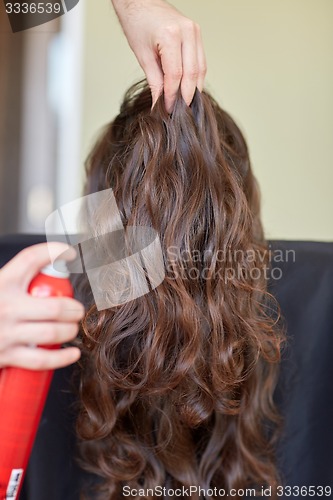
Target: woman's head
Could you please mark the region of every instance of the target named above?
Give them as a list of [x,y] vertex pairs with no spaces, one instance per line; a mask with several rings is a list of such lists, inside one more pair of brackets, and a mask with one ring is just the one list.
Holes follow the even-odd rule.
[[[263,240],[259,219],[259,198],[255,179],[252,173],[247,146],[242,133],[229,115],[205,91],[201,94],[197,91],[190,109],[179,94],[172,116],[166,114],[162,97],[152,110],[150,88],[141,82],[130,88],[126,94],[119,114],[112,123],[107,126],[88,159],[86,192],[90,193],[112,187],[115,192],[125,192],[132,201],[144,189],[148,191],[147,181],[152,185],[152,191],[147,199],[152,209],[154,201],[160,209],[164,197],[174,196],[179,205],[188,198],[187,193],[201,192],[202,198],[198,207],[194,207],[193,212],[210,202],[206,190],[209,182],[216,182],[214,188],[222,193],[220,201],[227,200],[230,185],[238,183],[237,187],[255,219],[256,227],[256,239]],[[237,220],[237,213],[233,213],[228,222]],[[187,217],[179,217],[178,221],[188,223]],[[163,211],[159,210],[154,215],[162,215]],[[128,219],[129,215],[124,213],[124,219]],[[124,209],[131,209],[126,203]],[[166,206],[171,204],[168,198]],[[177,183],[171,188],[175,179]]]
[[[166,114],[162,96],[152,110],[150,89],[144,85],[135,85],[126,95],[119,115],[107,126],[88,159],[86,194],[112,188],[124,226],[150,226],[158,233],[161,244],[166,276],[157,288],[131,302],[101,312],[91,303],[83,325],[82,343],[84,368],[81,380],[81,408],[78,423],[82,459],[86,468],[104,478],[104,498],[120,498],[122,486],[150,488],[160,485],[172,487],[191,486],[233,488],[276,484],[276,474],[270,442],[272,426],[277,420],[272,399],[281,338],[267,312],[266,275],[267,257],[260,220],[258,190],[251,168],[245,139],[231,117],[206,93],[197,92],[190,107],[178,96],[172,115]],[[110,227],[109,214],[102,211],[92,223],[92,227]]]

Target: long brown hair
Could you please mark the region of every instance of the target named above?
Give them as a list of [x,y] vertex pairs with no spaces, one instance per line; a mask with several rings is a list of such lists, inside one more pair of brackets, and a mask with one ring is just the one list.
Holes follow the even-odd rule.
[[[165,280],[148,294],[122,305],[99,312],[91,300],[84,320],[81,345],[83,351],[78,429],[81,460],[84,467],[101,478],[101,498],[113,500],[122,497],[122,488],[190,487],[235,489],[249,487],[276,486],[278,478],[274,457],[274,438],[278,416],[272,400],[282,337],[271,314],[272,302],[267,290],[267,250],[260,221],[258,188],[251,169],[246,143],[237,125],[207,92],[197,92],[189,108],[179,93],[172,115],[166,113],[162,95],[152,110],[150,89],[143,83],[134,86],[127,92],[119,114],[105,129],[87,161],[86,194],[112,187],[124,226],[150,226],[159,233],[166,270]],[[93,224],[108,227],[108,214],[101,213]],[[192,499],[200,499],[203,493],[192,493]],[[151,493],[139,498],[155,498]]]

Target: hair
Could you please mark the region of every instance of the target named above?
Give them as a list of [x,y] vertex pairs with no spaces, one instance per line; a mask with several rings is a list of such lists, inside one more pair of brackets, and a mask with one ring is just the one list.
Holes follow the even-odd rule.
[[[166,272],[163,282],[149,293],[124,304],[99,311],[88,293],[87,278],[82,284],[87,306],[80,343],[83,354],[81,360],[80,407],[77,425],[82,466],[100,478],[99,487],[102,499],[120,499],[124,485],[137,489],[189,487],[236,489],[248,487],[277,486],[278,478],[274,449],[280,420],[273,399],[283,336],[275,324],[277,308],[267,290],[268,247],[264,239],[260,218],[259,192],[251,168],[247,146],[241,132],[233,120],[207,92],[196,92],[190,107],[186,105],[179,92],[171,116],[166,112],[162,94],[153,109],[149,87],[141,81],[127,92],[119,114],[105,129],[87,160],[86,194],[112,188],[124,226],[149,226],[159,234]],[[108,214],[100,210],[92,227],[109,227]],[[170,262],[168,251],[171,247],[177,249],[177,257]],[[197,493],[192,493],[192,499],[203,498]],[[155,498],[151,493],[139,498]]]

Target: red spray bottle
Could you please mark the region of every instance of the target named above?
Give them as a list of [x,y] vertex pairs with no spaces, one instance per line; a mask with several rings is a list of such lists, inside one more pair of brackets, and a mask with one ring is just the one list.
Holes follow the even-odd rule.
[[[0,371],[0,500],[18,500],[24,474],[27,466],[53,374],[53,370],[36,371],[12,367],[6,367]],[[69,274],[64,261],[57,261],[57,267],[63,266],[61,272],[56,270],[50,265],[45,267],[32,281],[29,286],[28,292],[35,297],[53,297],[60,296],[73,297],[73,288],[68,278]],[[61,346],[53,345],[46,348],[55,349]]]

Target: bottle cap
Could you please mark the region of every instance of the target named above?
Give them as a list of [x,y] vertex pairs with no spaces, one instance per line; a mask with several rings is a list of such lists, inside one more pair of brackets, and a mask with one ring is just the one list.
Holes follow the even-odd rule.
[[71,275],[70,274],[67,267],[66,261],[62,260],[59,259],[54,262],[54,264],[50,264],[41,269],[41,273],[52,277],[63,278],[67,278]]

